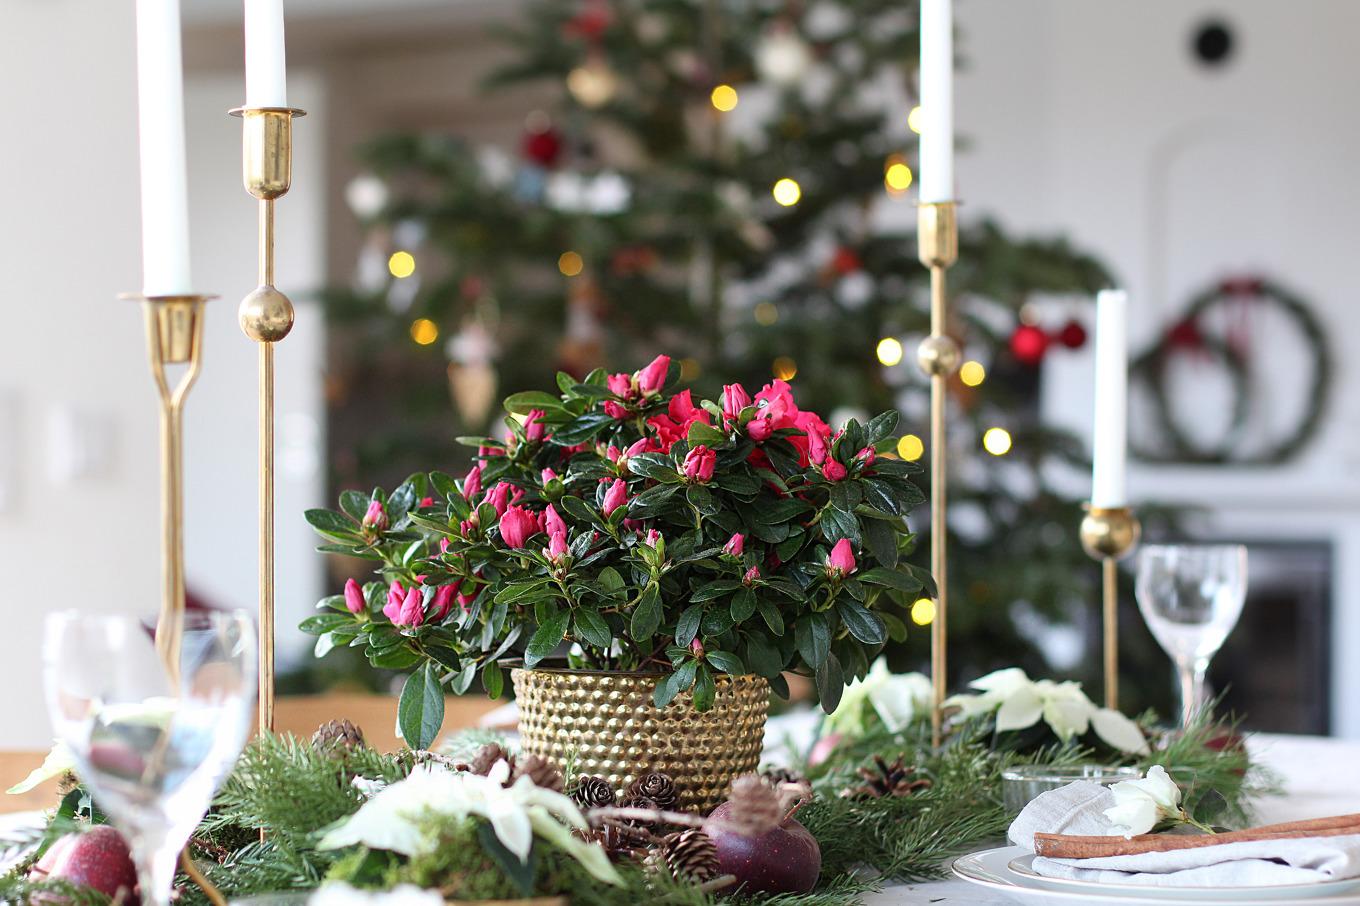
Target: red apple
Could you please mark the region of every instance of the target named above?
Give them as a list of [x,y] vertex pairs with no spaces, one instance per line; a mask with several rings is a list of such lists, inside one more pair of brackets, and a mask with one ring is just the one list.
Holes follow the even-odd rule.
[[69,835],[56,841],[38,862],[30,874],[30,878],[36,880],[50,879],[67,881],[73,884],[98,890],[115,899],[120,889],[126,889],[130,893],[137,889],[137,876],[128,846],[120,834],[112,826],[100,825],[81,833]]
[[734,874],[742,893],[776,893],[803,894],[813,890],[820,874],[821,854],[817,841],[803,825],[792,817],[786,818],[781,825],[759,837],[746,837],[722,826],[722,821],[730,811],[731,802],[725,802],[717,807],[712,814],[716,827],[710,827],[707,831],[714,841],[720,865],[720,874]]

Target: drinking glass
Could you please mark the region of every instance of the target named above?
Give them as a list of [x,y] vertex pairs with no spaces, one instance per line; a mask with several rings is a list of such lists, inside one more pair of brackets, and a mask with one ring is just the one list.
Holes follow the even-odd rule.
[[208,809],[214,793],[239,756],[249,733],[256,688],[256,638],[252,620],[245,611],[185,614],[177,684],[171,682],[155,647],[153,630],[136,618],[61,612],[47,617],[43,650],[48,708],[57,735],[72,750],[79,778],[88,786],[97,804],[127,840],[137,869],[143,904],[169,904],[177,856]]
[[1140,553],[1135,592],[1141,613],[1155,638],[1175,663],[1179,678],[1182,729],[1189,726],[1207,705],[1204,678],[1210,661],[1238,621],[1245,598],[1247,583],[1247,548],[1236,545],[1148,545]]

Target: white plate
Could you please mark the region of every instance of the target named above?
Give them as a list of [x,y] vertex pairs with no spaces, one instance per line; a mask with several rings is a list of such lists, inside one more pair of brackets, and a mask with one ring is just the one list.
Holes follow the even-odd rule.
[[1039,874],[1031,867],[1036,856],[1030,852],[1008,861],[1008,868],[1034,885],[1056,890],[1086,891],[1103,895],[1138,897],[1152,900],[1165,895],[1182,896],[1184,891],[1193,890],[1195,898],[1232,902],[1289,899],[1312,899],[1360,890],[1360,878],[1353,878],[1297,884],[1263,886],[1259,887],[1219,887],[1171,888],[1140,884],[1112,884],[1075,879],[1046,877]]
[[1017,902],[1037,906],[1070,906],[1078,903],[1129,906],[1195,906],[1215,902],[1269,901],[1277,906],[1360,906],[1360,882],[1324,882],[1305,886],[1274,887],[1264,891],[1258,888],[1234,890],[1230,897],[1223,894],[1222,889],[1129,887],[1117,885],[1039,878],[1031,873],[1020,873],[1010,866],[1012,861],[1031,854],[1019,847],[1002,847],[961,856],[952,863],[952,871],[958,878],[994,890]]

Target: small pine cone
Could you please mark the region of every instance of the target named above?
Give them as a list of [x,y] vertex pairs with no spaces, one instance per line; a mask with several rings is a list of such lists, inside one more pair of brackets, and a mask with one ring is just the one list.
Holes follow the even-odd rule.
[[611,807],[615,805],[617,796],[614,789],[604,778],[595,776],[585,775],[580,777],[570,796],[577,805],[583,810],[601,807]]
[[679,800],[673,779],[661,772],[650,772],[637,778],[627,789],[626,796],[630,798],[643,798],[651,800],[662,810],[673,811],[678,808]]
[[333,720],[321,725],[315,732],[311,741],[312,747],[317,750],[330,749],[339,746],[349,749],[362,747],[366,745],[362,730],[349,721],[343,720]]
[[715,844],[706,832],[700,829],[688,829],[665,836],[652,851],[647,860],[648,867],[655,871],[666,871],[674,880],[693,884],[701,884],[718,876],[719,862]]
[[506,761],[510,767],[513,774],[516,762],[515,757],[507,752],[504,748],[495,743],[488,743],[480,748],[467,769],[475,774],[486,776],[497,762]]
[[731,805],[727,818],[734,832],[748,838],[760,837],[779,826],[784,814],[779,795],[770,785],[756,775],[745,775],[733,780],[729,797]]
[[[619,804],[620,808],[627,808],[649,810],[657,810],[661,807],[653,800],[643,797],[625,796]],[[656,826],[657,822],[649,819],[631,818],[627,819],[621,819],[623,823],[636,828],[647,828]]]
[[640,853],[645,852],[649,841],[647,835],[614,825],[607,825],[584,832],[587,842],[598,842],[612,861],[617,862],[636,859]]
[[511,777],[511,783],[523,776],[528,776],[535,786],[560,793],[564,788],[564,779],[562,773],[550,759],[533,754],[524,754],[515,762]]
[[872,766],[861,767],[857,772],[864,782],[857,786],[844,789],[840,794],[842,798],[875,798],[908,796],[919,790],[928,788],[932,785],[929,779],[916,776],[916,767],[904,765],[904,757],[900,757],[891,765],[882,756],[874,755]]
[[807,779],[797,772],[788,768],[767,766],[760,770],[760,775],[768,784],[777,789],[784,784],[797,784],[802,785],[808,783]]

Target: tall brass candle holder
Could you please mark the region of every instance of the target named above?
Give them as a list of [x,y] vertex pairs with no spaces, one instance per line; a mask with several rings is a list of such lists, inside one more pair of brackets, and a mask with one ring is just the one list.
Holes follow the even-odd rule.
[[[183,408],[185,400],[201,370],[205,304],[212,296],[187,294],[150,296],[128,294],[120,297],[140,302],[144,316],[148,357],[160,401],[160,437],[162,504],[162,599],[155,636],[156,649],[173,686],[178,683],[180,650],[185,606],[183,503]],[[167,365],[187,366],[173,388],[167,375]]]
[[946,332],[946,271],[958,258],[958,231],[955,201],[921,203],[918,209],[918,258],[930,271],[930,334],[920,343],[917,353],[918,365],[931,380],[930,455],[931,485],[931,570],[936,586],[936,606],[931,632],[931,669],[933,690],[932,737],[936,747],[941,743],[942,707],[947,691],[947,468],[946,423],[947,381],[959,366],[961,355],[959,346]]
[[1088,504],[1080,528],[1080,539],[1085,552],[1102,564],[1103,604],[1102,608],[1105,687],[1105,707],[1118,710],[1118,584],[1117,561],[1128,555],[1137,544],[1141,534],[1141,525],[1130,507],[1096,507]]
[[274,650],[275,646],[274,585],[274,345],[288,335],[294,323],[294,308],[290,300],[274,286],[275,272],[274,235],[274,201],[287,193],[292,181],[292,119],[306,115],[304,110],[280,107],[245,108],[230,111],[243,120],[243,182],[247,192],[259,201],[259,242],[258,261],[259,285],[241,301],[238,316],[242,331],[259,346],[259,730],[274,730]]

